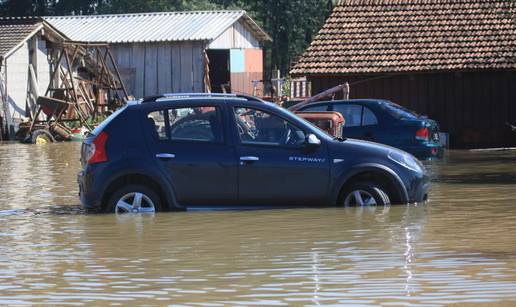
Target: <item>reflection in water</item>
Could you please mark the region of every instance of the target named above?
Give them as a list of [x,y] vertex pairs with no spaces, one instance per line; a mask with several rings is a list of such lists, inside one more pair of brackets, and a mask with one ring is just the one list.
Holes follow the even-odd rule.
[[378,208],[338,208],[213,212],[189,212],[149,215],[85,215],[79,207],[75,179],[79,166],[78,158],[79,144],[70,143],[45,146],[31,146],[15,144],[0,144],[0,270],[0,305],[22,303],[62,305],[66,303],[139,305],[143,303],[201,305],[342,305],[415,304],[437,306],[453,303],[516,304],[516,215],[514,182],[480,184],[471,180],[460,180],[461,176],[473,173],[511,175],[516,171],[512,152],[499,154],[454,152],[446,160],[428,163],[434,182],[429,204]]

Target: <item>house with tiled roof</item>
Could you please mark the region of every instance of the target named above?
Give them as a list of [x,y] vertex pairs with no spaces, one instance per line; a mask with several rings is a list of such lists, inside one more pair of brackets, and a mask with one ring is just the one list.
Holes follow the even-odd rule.
[[510,0],[340,0],[323,27],[308,48],[293,66],[290,73],[294,76],[305,76],[312,83],[312,92],[317,93],[344,82],[351,83],[351,98],[385,98],[396,102],[439,121],[443,131],[449,132],[452,147],[516,146],[516,135],[507,127],[506,122],[516,123],[516,1]]
[[35,108],[35,103],[38,93],[43,94],[49,85],[51,74],[51,65],[49,53],[51,52],[50,44],[66,40],[62,34],[40,18],[31,17],[27,18],[0,18],[0,140],[7,137],[7,133],[12,138],[20,123],[30,118],[30,114]]

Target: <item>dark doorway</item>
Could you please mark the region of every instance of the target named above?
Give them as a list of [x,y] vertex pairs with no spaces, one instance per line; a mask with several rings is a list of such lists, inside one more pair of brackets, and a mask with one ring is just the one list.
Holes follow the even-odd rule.
[[231,92],[230,85],[230,54],[229,50],[207,50],[207,54],[209,59],[209,74],[211,86],[211,91],[215,93],[221,93],[223,92],[222,88],[224,87],[227,92]]

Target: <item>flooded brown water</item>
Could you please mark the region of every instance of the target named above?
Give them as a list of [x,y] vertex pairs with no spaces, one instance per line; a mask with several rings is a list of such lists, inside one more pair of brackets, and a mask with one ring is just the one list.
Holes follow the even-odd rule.
[[0,143],[0,305],[12,304],[161,305],[167,304],[205,306],[236,305],[412,305],[437,306],[451,304],[516,305],[516,152],[490,153],[452,152],[443,161],[426,163],[435,180],[428,204],[374,208],[342,208],[166,213],[153,216],[131,215],[121,216],[84,214],[80,209],[75,181],[79,165],[79,144],[73,143],[42,146]]

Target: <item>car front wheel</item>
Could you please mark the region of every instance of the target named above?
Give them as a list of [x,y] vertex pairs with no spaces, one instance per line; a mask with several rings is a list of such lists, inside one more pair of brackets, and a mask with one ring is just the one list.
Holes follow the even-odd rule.
[[135,185],[131,184],[131,185],[124,186],[114,192],[106,207],[106,212],[111,213],[121,214],[128,213],[153,213],[161,210],[160,198],[158,196],[152,189],[142,185]]
[[381,187],[374,183],[356,183],[347,188],[346,188],[341,198],[341,204],[346,207],[351,206],[386,206],[390,205],[390,199],[388,195]]

